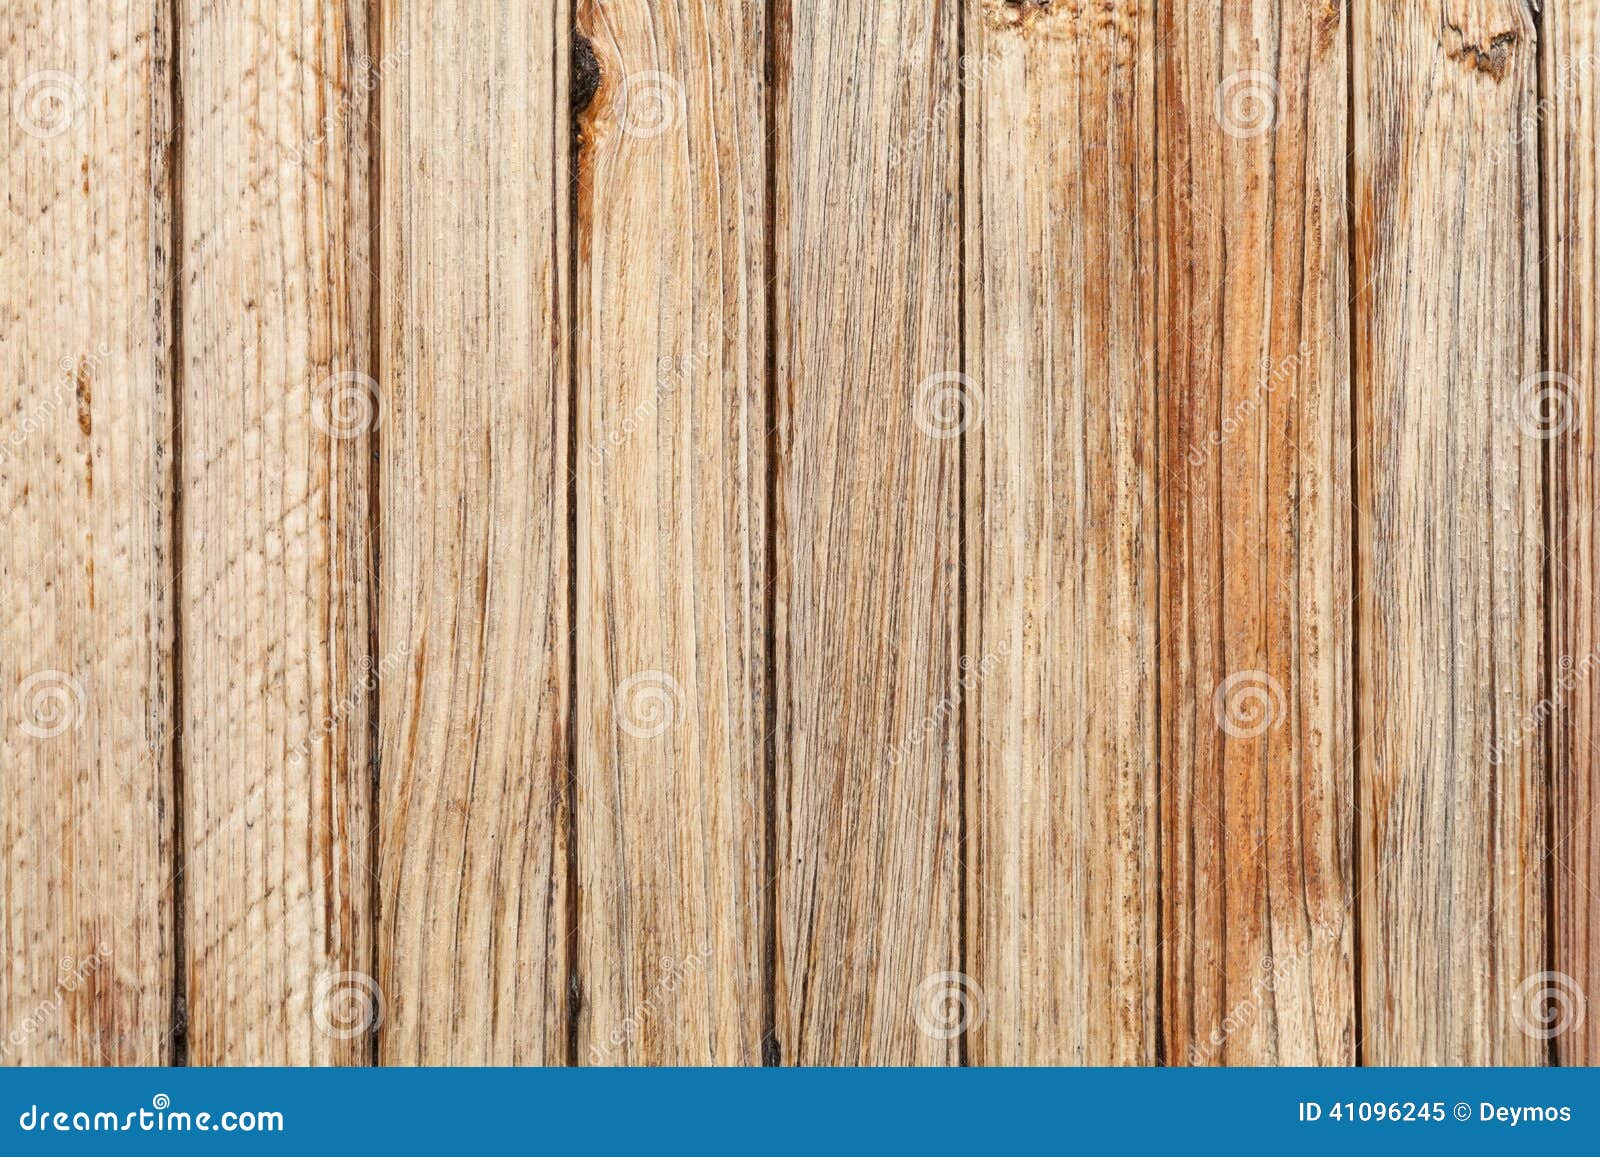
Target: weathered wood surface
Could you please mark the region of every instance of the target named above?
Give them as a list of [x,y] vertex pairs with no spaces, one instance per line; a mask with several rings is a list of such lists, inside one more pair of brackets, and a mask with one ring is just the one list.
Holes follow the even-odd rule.
[[1346,1064],[1354,1060],[1355,979],[1352,938],[1352,722],[1348,252],[1346,217],[1346,31],[1338,4],[1296,0],[1276,7],[1182,3],[1163,6],[1159,128],[1161,503],[1162,942],[1165,1043],[1171,1063]]
[[1362,1060],[1378,1064],[1532,1064],[1545,1059],[1546,1043],[1517,1024],[1519,989],[1544,969],[1544,733],[1537,724],[1544,683],[1542,441],[1518,413],[1525,385],[1540,372],[1536,36],[1531,13],[1517,0],[1433,0],[1410,7],[1365,0],[1354,9],[1356,368],[1355,461],[1357,521],[1358,863]]
[[381,134],[378,194],[380,465],[377,659],[380,671],[378,983],[388,1008],[379,1035],[380,1062],[415,1064],[553,1064],[568,1058],[568,769],[570,683],[568,254],[570,249],[568,73],[570,20],[566,5],[489,0],[444,10],[410,2],[381,4]]
[[178,608],[182,625],[183,880],[189,1061],[198,1064],[354,1063],[367,1061],[371,954],[368,631],[370,422],[367,107],[357,59],[368,47],[363,7],[313,0],[222,4],[187,0],[178,7],[182,110],[182,545]]
[[785,4],[774,28],[777,90],[773,130],[776,384],[780,427],[776,482],[777,872],[776,1029],[784,1063],[951,1063],[959,1058],[960,936],[959,612],[961,439],[978,418],[982,392],[962,373],[961,312],[959,7],[931,0],[889,6],[850,0],[835,5]]
[[814,1064],[1593,1062],[1600,1019],[1577,1014],[1600,981],[1596,904],[1596,291],[1595,0],[1301,0],[1275,5],[1101,0],[716,5],[647,0],[426,5],[405,0],[129,0],[72,9],[18,0],[0,24],[7,196],[0,250],[1,655],[0,1062]]
[[166,3],[130,2],[79,10],[41,0],[8,3],[0,36],[0,120],[6,205],[0,232],[0,661],[0,954],[0,1064],[164,1064],[172,1059],[175,929],[173,903],[173,479],[172,194],[168,178],[172,31]]
[[1523,412],[1548,439],[1551,453],[1549,495],[1552,640],[1550,697],[1555,709],[1551,734],[1551,840],[1545,865],[1552,878],[1553,953],[1549,975],[1518,996],[1518,1006],[1538,1033],[1550,1035],[1560,1064],[1600,1065],[1600,1017],[1586,1009],[1588,994],[1600,992],[1600,819],[1594,814],[1600,799],[1600,563],[1596,521],[1600,500],[1600,409],[1594,386],[1600,373],[1600,235],[1595,203],[1600,179],[1600,5],[1591,0],[1550,3],[1541,26],[1545,216],[1544,223],[1547,349],[1543,372],[1519,397]]
[[578,939],[584,998],[577,1057],[584,1064],[760,1064],[767,890],[764,885],[767,463],[765,26],[761,6],[588,1],[577,14],[599,70],[599,87],[582,116],[576,267],[577,589],[576,805],[580,883]]
[[986,1013],[969,1035],[969,1059],[980,1064],[1152,1063],[1157,1056],[1156,761],[1155,18],[1150,3],[1023,8],[992,0],[970,4],[962,84],[968,101],[966,323],[968,366],[983,409],[967,432],[967,641],[960,665],[967,729],[968,961]]

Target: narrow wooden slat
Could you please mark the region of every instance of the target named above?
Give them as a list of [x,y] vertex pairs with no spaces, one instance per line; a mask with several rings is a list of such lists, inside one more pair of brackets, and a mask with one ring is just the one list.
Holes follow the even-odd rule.
[[566,5],[477,0],[451,6],[383,3],[380,192],[381,545],[378,652],[387,666],[380,685],[380,985],[389,1005],[378,1049],[381,1063],[561,1063],[567,1056],[567,802],[569,603],[566,294],[569,14]]
[[163,1064],[169,1061],[175,947],[172,896],[172,478],[171,199],[166,165],[170,123],[170,32],[166,4],[137,0],[88,6],[20,0],[8,4],[0,37],[0,122],[6,202],[0,233],[0,609],[0,841],[0,1026],[0,1064]]
[[183,119],[182,363],[183,373],[182,619],[185,932],[191,1064],[364,1063],[370,1056],[370,1028],[381,1012],[371,977],[368,576],[370,431],[378,413],[370,376],[368,217],[367,27],[362,3],[186,0],[179,6]]
[[1543,653],[1541,443],[1516,420],[1524,383],[1539,371],[1537,174],[1536,43],[1531,15],[1518,0],[1429,0],[1406,6],[1363,0],[1354,11],[1356,366],[1355,452],[1358,536],[1359,876],[1363,1057],[1369,1063],[1537,1064],[1547,1044],[1516,1024],[1518,989],[1544,967],[1542,842],[1545,761],[1539,729]]
[[1600,1065],[1600,1016],[1585,1001],[1600,992],[1600,729],[1600,558],[1596,521],[1600,500],[1600,326],[1600,53],[1600,4],[1593,0],[1556,0],[1546,6],[1541,25],[1545,212],[1544,248],[1548,353],[1547,372],[1520,400],[1525,418],[1551,440],[1551,607],[1553,642],[1552,806],[1551,839],[1553,975],[1529,986],[1516,1004],[1537,1032],[1551,1035],[1561,1064]]
[[589,1],[578,14],[599,68],[600,88],[583,116],[578,215],[576,413],[578,445],[577,851],[581,875],[579,956],[584,998],[577,1058],[583,1064],[760,1064],[763,1009],[764,919],[763,855],[766,471],[766,196],[763,8],[759,5],[680,5],[651,0]]
[[775,137],[775,339],[781,431],[777,486],[777,1034],[784,1061],[798,1063],[942,1063],[956,1060],[966,990],[959,978],[958,570],[961,433],[978,419],[981,390],[960,380],[959,5],[929,0],[890,5],[848,0],[835,4],[787,4],[774,31],[778,85]]
[[969,4],[963,82],[968,102],[967,357],[984,398],[983,419],[968,435],[968,640],[962,664],[968,704],[969,968],[987,1010],[969,1034],[969,1059],[982,1064],[1153,1063],[1156,1058],[1156,644],[1154,271],[1155,19],[1147,0],[1107,0],[1048,8],[977,0]]
[[1298,0],[1275,6],[1183,2],[1163,6],[1160,148],[1161,641],[1163,1016],[1168,1061],[1177,1064],[1347,1064],[1355,1062],[1355,968],[1353,959],[1350,374],[1346,179],[1347,31],[1338,3]]

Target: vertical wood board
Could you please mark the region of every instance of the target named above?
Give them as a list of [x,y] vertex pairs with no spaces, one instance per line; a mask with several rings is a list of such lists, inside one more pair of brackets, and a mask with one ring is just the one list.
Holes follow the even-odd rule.
[[189,1062],[197,1064],[360,1064],[370,1060],[370,1031],[382,1012],[371,971],[368,585],[371,433],[380,413],[371,371],[366,6],[317,0],[223,4],[186,0],[180,6],[182,121],[182,573],[181,577],[184,912]]
[[1539,714],[1544,682],[1542,440],[1517,416],[1524,385],[1539,372],[1537,136],[1523,130],[1535,122],[1537,46],[1531,12],[1514,0],[1434,0],[1404,9],[1366,0],[1354,10],[1356,397],[1358,780],[1362,1060],[1374,1064],[1528,1064],[1543,1061],[1547,1042],[1518,1025],[1517,1000],[1545,962],[1543,842],[1546,764]]
[[1337,3],[1296,0],[1276,7],[1177,3],[1163,8],[1159,186],[1160,256],[1162,863],[1164,1035],[1170,1064],[1349,1064],[1355,1060],[1352,858],[1353,790],[1351,495],[1347,202],[1346,27]]
[[961,82],[967,105],[967,360],[984,409],[967,433],[967,640],[959,677],[967,710],[967,956],[983,1019],[969,1026],[969,1059],[982,1064],[1154,1064],[1157,1049],[1155,214],[1155,17],[1143,1],[1036,8],[991,1],[969,4]]
[[0,954],[0,1065],[164,1064],[170,1061],[176,940],[173,901],[173,479],[172,192],[169,181],[172,31],[166,4],[122,2],[85,9],[21,0],[8,6],[0,42],[0,141],[7,201],[0,225],[0,753]]
[[764,885],[767,465],[765,24],[761,7],[590,2],[577,15],[598,69],[599,89],[580,118],[576,380],[578,531],[576,812],[581,886],[579,955],[585,997],[577,1058],[583,1064],[760,1064],[767,890]]
[[561,1064],[568,1058],[570,588],[567,297],[570,19],[566,5],[484,0],[447,9],[395,2],[382,4],[381,160],[379,170],[380,543],[378,656],[389,667],[380,687],[379,981],[389,1012],[379,1036],[379,1061],[390,1064]]
[[888,6],[851,0],[831,5],[784,4],[774,28],[778,111],[774,127],[775,329],[780,449],[777,467],[777,934],[776,1029],[785,1063],[936,1064],[958,1061],[960,973],[958,692],[961,439],[983,401],[963,369],[960,336],[959,7],[931,0]]

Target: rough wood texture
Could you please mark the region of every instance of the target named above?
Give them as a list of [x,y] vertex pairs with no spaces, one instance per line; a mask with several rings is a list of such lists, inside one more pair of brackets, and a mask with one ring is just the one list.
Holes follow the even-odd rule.
[[1172,1064],[1349,1064],[1355,1060],[1353,934],[1349,348],[1346,177],[1346,31],[1337,2],[1296,0],[1275,7],[1182,2],[1163,6],[1160,147],[1161,652],[1163,985],[1166,1056]]
[[833,5],[792,4],[775,30],[779,84],[775,133],[776,350],[781,442],[777,484],[777,1035],[784,1061],[796,1063],[942,1063],[957,1060],[959,1013],[951,1001],[959,959],[959,588],[960,435],[981,417],[981,384],[961,381],[960,314],[958,5],[927,0],[896,6],[849,0]]
[[378,1053],[382,1063],[560,1063],[566,1059],[569,632],[567,286],[570,15],[565,5],[481,0],[444,9],[410,2],[382,4],[381,285],[381,580],[378,654],[394,667],[381,680],[380,984],[389,1006]]
[[763,1011],[765,718],[766,290],[765,40],[762,6],[589,0],[578,14],[600,67],[601,87],[583,117],[578,210],[576,409],[578,448],[577,846],[581,885],[579,954],[584,996],[577,1055],[582,1064],[760,1064]]
[[183,691],[184,884],[190,1063],[360,1063],[369,1059],[371,930],[369,905],[368,584],[370,426],[367,105],[357,58],[368,47],[363,5],[312,0],[185,1],[181,4],[183,465],[181,610]]
[[1515,0],[1426,0],[1411,7],[1363,0],[1354,11],[1356,321],[1359,725],[1359,882],[1363,1059],[1370,1063],[1537,1063],[1546,1043],[1516,1027],[1518,989],[1544,967],[1542,839],[1545,758],[1538,726],[1543,654],[1541,444],[1517,419],[1523,384],[1537,372],[1539,333],[1536,144],[1536,46],[1531,14]]
[[1546,867],[1552,874],[1553,976],[1532,987],[1519,1003],[1538,1031],[1551,1034],[1560,1064],[1600,1065],[1600,1016],[1593,1007],[1583,1016],[1587,996],[1600,995],[1600,821],[1594,813],[1600,802],[1600,579],[1600,549],[1596,521],[1600,498],[1600,319],[1600,250],[1597,246],[1596,198],[1600,183],[1600,6],[1594,0],[1562,0],[1549,5],[1542,22],[1545,223],[1544,245],[1549,375],[1532,388],[1529,414],[1550,440],[1552,672],[1552,839]]
[[172,893],[172,532],[171,199],[166,167],[170,104],[170,34],[165,3],[121,2],[81,10],[41,0],[12,0],[0,32],[0,120],[6,205],[0,232],[0,667],[0,960],[0,1064],[163,1064],[170,1061],[174,940]]
[[975,0],[969,5],[963,87],[968,97],[966,347],[984,402],[983,420],[967,434],[968,640],[962,663],[968,710],[968,960],[987,1013],[968,1038],[969,1059],[982,1064],[1149,1064],[1156,1059],[1156,677],[1154,257],[1155,20],[1146,0],[1108,0],[1046,9]]
[[0,601],[0,1063],[1025,1064],[1595,1063],[1600,1057],[1600,898],[1600,425],[1599,0],[824,0],[461,0],[9,0],[0,19]]

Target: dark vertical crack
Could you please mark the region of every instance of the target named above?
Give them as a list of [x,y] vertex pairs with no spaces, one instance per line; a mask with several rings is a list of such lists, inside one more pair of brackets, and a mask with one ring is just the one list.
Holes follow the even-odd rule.
[[168,8],[169,98],[166,151],[166,172],[170,235],[168,239],[170,268],[168,279],[170,331],[171,497],[170,559],[172,577],[167,594],[172,631],[172,701],[169,721],[171,744],[173,954],[170,1053],[172,1066],[188,1066],[189,1050],[185,884],[186,796],[184,788],[183,733],[184,678],[182,657],[184,636],[181,591],[184,549],[183,522],[183,471],[184,447],[182,303],[183,181],[183,112],[181,62],[182,0],[171,0]]
[[[957,38],[957,184],[958,236],[956,250],[957,284],[957,335],[960,366],[966,381],[976,381],[968,360],[966,278],[968,265],[967,104],[966,5],[956,8]],[[959,693],[956,734],[958,838],[957,847],[957,927],[958,973],[971,978],[970,948],[968,937],[970,867],[968,863],[969,841],[968,781],[969,773],[967,744],[970,724],[971,696]],[[968,442],[979,423],[967,422],[957,440],[957,559],[957,581],[956,634],[959,659],[953,675],[955,687],[962,688],[961,652],[972,654],[971,663],[979,662],[968,635],[968,609],[967,486]],[[958,1066],[971,1066],[970,1018],[963,1018],[963,1029],[958,1038]],[[977,981],[969,979],[963,983],[976,986]]]
[[[369,686],[368,699],[369,824],[368,843],[370,975],[381,988],[382,895],[381,890],[381,715],[383,666],[380,655],[381,597],[381,510],[382,488],[381,423],[374,422],[370,431],[368,485],[367,566]],[[368,353],[370,379],[377,384],[379,405],[383,405],[382,307],[382,104],[381,88],[368,92],[368,258],[370,272]],[[383,0],[370,0],[367,53],[382,69],[384,21]],[[381,1018],[377,1018],[370,1034],[370,1064],[380,1064]]]
[[1361,415],[1359,382],[1360,290],[1358,285],[1356,150],[1357,117],[1355,12],[1349,5],[1346,9],[1346,215],[1349,445],[1347,466],[1349,485],[1350,549],[1351,745],[1350,751],[1351,795],[1351,920],[1354,975],[1353,1014],[1353,1061],[1358,1067],[1364,1063],[1364,966],[1361,912],[1353,899],[1362,893],[1362,856],[1361,852],[1363,783],[1359,750],[1361,743],[1361,619],[1360,480],[1358,462]]
[[[1562,704],[1557,701],[1556,676],[1559,659],[1555,653],[1557,604],[1555,600],[1556,576],[1553,552],[1562,528],[1556,507],[1561,490],[1555,483],[1555,473],[1562,461],[1560,445],[1566,435],[1559,435],[1541,443],[1541,501],[1546,545],[1542,553],[1541,598],[1544,611],[1544,660],[1541,670],[1541,700],[1551,706],[1541,721],[1541,750],[1545,772],[1543,829],[1544,853],[1540,858],[1545,912],[1545,972],[1559,972],[1558,904],[1553,858],[1557,828],[1556,743],[1561,740]],[[1534,4],[1529,14],[1535,29],[1536,114],[1536,190],[1538,209],[1538,279],[1539,371],[1553,371],[1549,304],[1551,295],[1548,246],[1553,232],[1549,224],[1546,125],[1550,112],[1547,70],[1556,66],[1544,34],[1542,6]],[[1558,1033],[1547,1041],[1547,1065],[1559,1065]]]
[[[1150,220],[1154,230],[1154,262],[1150,320],[1153,451],[1156,475],[1154,492],[1156,525],[1153,550],[1155,614],[1154,664],[1155,676],[1152,748],[1155,753],[1155,798],[1151,803],[1156,810],[1153,845],[1155,884],[1151,895],[1154,907],[1154,1065],[1168,1066],[1165,1007],[1166,1003],[1164,869],[1166,834],[1162,820],[1163,742],[1163,662],[1166,609],[1163,594],[1164,535],[1161,513],[1163,485],[1160,477],[1164,456],[1161,384],[1164,364],[1156,349],[1161,341],[1160,302],[1167,258],[1160,238],[1164,191],[1161,166],[1162,60],[1161,11],[1160,0],[1154,0],[1148,30],[1154,41],[1151,60],[1152,106],[1151,183],[1156,197],[1150,206]],[[1135,218],[1136,251],[1143,255],[1139,228],[1142,222]]]
[[781,420],[777,359],[777,163],[780,38],[788,29],[784,0],[769,0],[765,33],[764,87],[765,195],[765,419],[766,427],[763,626],[764,660],[762,695],[764,739],[763,745],[762,990],[761,1064],[773,1068],[782,1064],[782,1047],[777,1028],[777,945],[778,939],[777,742],[777,618],[779,473],[782,449],[779,433]]
[[[566,1065],[578,1067],[583,996],[580,948],[581,906],[577,802],[577,722],[579,675],[578,602],[579,536],[578,437],[579,405],[578,362],[581,331],[577,316],[579,274],[581,257],[580,230],[582,170],[584,136],[581,118],[594,99],[604,79],[592,44],[580,27],[575,3],[568,11],[567,35],[569,52],[553,54],[558,63],[565,54],[568,65],[566,102],[568,127],[565,311],[564,341],[566,346],[567,400],[566,456],[567,466],[567,621],[568,631],[565,807],[563,811],[566,852],[565,870],[566,920],[565,936],[568,952],[568,971],[566,989]],[[561,74],[558,66],[556,81],[559,108]],[[558,235],[555,252],[563,251]]]

